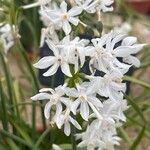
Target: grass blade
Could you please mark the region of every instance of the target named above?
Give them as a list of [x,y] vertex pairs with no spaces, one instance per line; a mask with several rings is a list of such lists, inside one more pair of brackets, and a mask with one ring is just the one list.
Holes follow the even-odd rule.
[[8,121],[7,118],[8,120],[7,114],[7,110],[6,105],[5,101],[6,103],[5,99],[2,87],[1,80],[0,81],[0,103],[2,111],[2,115],[1,118],[2,116],[2,121],[3,129],[7,131],[8,131]]
[[145,127],[144,125],[141,131],[133,143],[129,149],[130,150],[136,150],[137,147],[141,141],[143,136],[144,136],[145,128]]
[[144,122],[145,124],[146,122],[146,120],[138,105],[128,96],[125,94],[124,95],[127,100],[128,100],[130,104],[138,114]]
[[47,128],[39,138],[35,144],[35,147],[34,145],[33,150],[37,150],[41,142],[45,140],[44,139],[50,131],[50,128]]
[[124,75],[123,80],[130,81],[134,83],[138,84],[146,88],[149,88],[150,90],[150,84],[146,83],[143,81],[137,79],[133,77],[125,76]]
[[4,136],[8,137],[16,141],[16,142],[20,142],[19,143],[24,145],[30,148],[32,148],[32,145],[28,143],[19,137],[4,130],[0,130],[0,133]]

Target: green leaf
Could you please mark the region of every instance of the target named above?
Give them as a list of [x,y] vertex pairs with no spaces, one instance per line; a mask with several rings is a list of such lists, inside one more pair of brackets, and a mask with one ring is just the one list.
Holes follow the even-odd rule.
[[8,138],[7,141],[7,143],[12,150],[20,150],[18,146],[17,146],[13,140]]
[[10,119],[12,124],[13,124],[16,129],[27,142],[28,143],[31,145],[32,145],[32,141],[30,137],[27,133],[28,132],[26,132],[19,126],[18,125],[13,119]]
[[126,142],[130,145],[131,140],[126,131],[121,127],[120,126],[119,130],[122,137]]
[[141,141],[143,136],[144,136],[145,128],[145,127],[144,125],[141,131],[137,137],[134,141],[130,148],[128,149],[131,150],[136,150],[137,147]]
[[7,132],[8,128],[8,122],[7,118],[8,120],[7,111],[5,98],[2,87],[1,80],[0,81],[0,109],[2,110],[2,114],[1,114],[3,129],[5,129]]
[[124,75],[123,80],[130,81],[134,83],[138,84],[146,88],[149,88],[150,90],[150,84],[146,83],[143,81],[137,79],[133,77],[125,76]]
[[12,85],[12,78],[11,78],[9,69],[6,63],[6,61],[1,51],[0,52],[0,60],[2,64],[5,76],[8,90],[9,100],[10,98],[10,102],[13,106],[13,97],[14,99],[13,95],[13,91],[12,88],[13,90]]
[[35,144],[33,148],[33,150],[37,150],[40,145],[43,140],[44,142],[44,139],[50,131],[50,128],[47,128],[39,138]]
[[19,137],[4,130],[0,130],[0,134],[2,134],[2,135],[10,138],[16,141],[17,142],[21,143],[22,144],[31,148],[32,148],[32,145],[28,143]]
[[128,100],[130,104],[138,114],[144,122],[145,124],[146,122],[146,120],[138,105],[128,96],[125,94],[124,95],[127,100]]

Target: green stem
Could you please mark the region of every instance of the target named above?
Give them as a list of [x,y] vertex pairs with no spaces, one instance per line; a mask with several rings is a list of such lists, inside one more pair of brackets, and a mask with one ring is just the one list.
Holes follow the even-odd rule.
[[3,115],[2,116],[3,119],[2,120],[3,129],[7,131],[8,131],[8,126],[7,117],[8,119],[7,115],[7,111],[6,108],[7,110],[5,100],[3,93],[1,81],[0,79],[0,102],[2,103],[0,103],[3,114],[2,112]]
[[77,148],[76,141],[75,137],[76,131],[75,127],[72,125],[71,126],[71,138],[72,146],[72,150],[76,150]]
[[[37,78],[32,66],[28,58],[22,45],[18,39],[18,43],[20,51],[20,52],[25,62],[28,69],[31,74],[31,76],[33,80],[35,91],[36,94],[39,90],[39,86]],[[35,123],[36,109],[35,103],[33,101],[32,110],[32,121],[33,133],[33,137],[34,135],[35,127]],[[43,128],[46,129],[46,123],[44,115],[44,110],[42,106],[41,107],[41,114],[42,118]],[[43,103],[41,102],[40,102],[41,104]]]
[[[8,91],[9,98],[11,106],[12,104],[13,106],[13,98],[12,85],[11,83],[12,79],[11,79],[9,70],[7,66],[3,55],[1,51],[0,54],[0,56],[3,68],[5,74],[6,80]],[[13,110],[12,110],[13,112],[15,111]]]
[[25,141],[19,137],[4,130],[0,130],[0,132],[1,134],[10,138],[26,146],[30,148],[32,148],[32,145],[29,144]]
[[50,131],[50,128],[47,128],[39,138],[35,144],[35,147],[34,145],[33,150],[37,150],[40,145],[43,140],[44,142],[44,139]]

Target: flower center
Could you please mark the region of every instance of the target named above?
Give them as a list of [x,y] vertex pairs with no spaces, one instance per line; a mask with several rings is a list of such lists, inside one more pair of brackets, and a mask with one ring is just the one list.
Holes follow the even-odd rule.
[[63,19],[66,20],[70,19],[69,18],[68,14],[67,13],[63,15]]
[[79,97],[81,101],[86,101],[87,100],[87,96],[85,94],[81,94]]

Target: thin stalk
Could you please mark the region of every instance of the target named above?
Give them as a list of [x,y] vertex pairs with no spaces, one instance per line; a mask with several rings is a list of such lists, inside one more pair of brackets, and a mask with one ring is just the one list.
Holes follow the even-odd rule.
[[[11,106],[12,104],[13,106],[13,97],[12,86],[11,82],[12,80],[9,75],[10,73],[7,66],[3,55],[1,51],[0,52],[0,56],[3,68],[5,74],[6,80],[8,91],[9,98]],[[13,112],[15,111],[13,110],[12,110]]]
[[[51,129],[50,136],[50,147],[52,147],[54,141],[55,135]],[[55,75],[53,75],[52,78],[50,85],[51,88],[54,88],[55,80]]]
[[32,148],[32,145],[31,145],[25,141],[21,138],[4,130],[0,130],[0,132],[1,134],[10,138],[16,141],[16,142],[20,142],[19,143],[24,145],[30,148]]
[[[19,48],[20,52],[25,62],[28,69],[31,74],[31,76],[33,80],[35,91],[36,94],[39,90],[39,86],[37,78],[32,66],[28,58],[22,45],[18,39],[18,43],[17,41]],[[35,102],[33,102],[32,109],[32,121],[33,135],[34,137],[35,125],[35,121],[36,111],[36,107]],[[41,114],[42,118],[43,128],[46,129],[46,123],[44,115],[44,110],[42,106],[41,109]],[[41,103],[42,105],[42,102]]]
[[77,150],[77,146],[75,136],[76,132],[76,128],[72,125],[71,126],[71,140],[72,146],[72,150]]
[[8,126],[7,117],[8,119],[7,114],[6,106],[5,99],[3,93],[1,81],[0,79],[0,100],[1,104],[0,102],[2,111],[3,112],[2,117],[3,118],[2,121],[3,129],[7,131],[8,131]]
[[[72,150],[77,150],[77,146],[75,136],[76,132],[76,128],[71,124],[71,138]],[[73,75],[73,76],[68,83],[68,86],[71,88],[75,86],[76,75]],[[75,117],[72,113],[72,118],[76,119],[75,118]],[[72,67],[69,68],[72,70]]]
[[39,138],[35,144],[35,147],[34,145],[33,150],[37,150],[40,145],[43,140],[44,142],[44,139],[48,134],[50,132],[50,128],[47,128]]
[[[2,63],[3,68],[6,80],[8,92],[9,100],[9,104],[14,105],[15,100],[14,91],[13,82],[10,72],[9,67],[7,65],[6,61],[2,52],[0,50],[0,58],[2,59],[0,59]],[[16,114],[17,110],[16,112],[16,108],[12,108],[11,111],[13,114]],[[14,134],[16,132],[14,128],[13,129]]]

